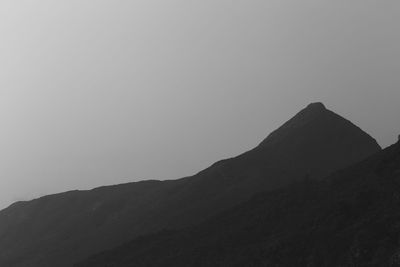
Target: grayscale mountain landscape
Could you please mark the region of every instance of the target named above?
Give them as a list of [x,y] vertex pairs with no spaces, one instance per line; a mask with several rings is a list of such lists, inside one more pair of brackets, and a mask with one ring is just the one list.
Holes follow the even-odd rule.
[[0,267],[400,267],[400,0],[353,0],[347,1],[293,0],[137,0],[133,1],[83,0],[1,0],[0,8]]
[[374,139],[349,121],[329,110],[321,103],[312,103],[272,133],[255,148],[234,158],[222,160],[193,176],[176,180],[164,181],[153,180],[98,188],[88,191],[73,191],[44,197],[30,201],[18,202],[0,212],[0,265],[9,266],[69,266],[94,254],[129,241],[137,237],[168,229],[175,230],[197,225],[246,201],[253,195],[263,192],[272,192],[291,186],[306,179],[318,181],[324,180],[336,171],[356,163],[380,151],[380,147]]

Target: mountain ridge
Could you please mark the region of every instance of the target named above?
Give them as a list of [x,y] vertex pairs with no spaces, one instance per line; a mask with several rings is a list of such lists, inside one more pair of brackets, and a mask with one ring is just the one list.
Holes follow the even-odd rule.
[[163,229],[177,229],[195,225],[212,216],[246,200],[258,192],[274,190],[307,176],[313,178],[324,177],[336,170],[363,159],[381,149],[374,139],[353,124],[326,109],[322,110],[320,104],[307,107],[286,123],[290,124],[303,118],[305,113],[322,114],[290,132],[284,131],[282,141],[259,146],[236,157],[220,161],[192,176],[176,180],[158,181],[146,181],[96,188],[89,191],[75,191],[48,196],[11,206],[0,212],[0,265],[13,267],[44,266],[68,266],[97,252],[114,247],[139,235],[153,233]]
[[249,200],[210,218],[200,225],[175,231],[163,231],[156,234],[140,237],[113,249],[92,256],[76,265],[76,267],[131,266],[144,267],[183,266],[188,267],[263,266],[323,266],[328,267],[341,266],[345,267],[356,266],[381,266],[394,267],[400,265],[400,229],[398,223],[400,216],[398,208],[400,201],[400,142],[387,148],[354,165],[333,174],[324,181],[307,179],[296,182],[277,190],[258,194]]

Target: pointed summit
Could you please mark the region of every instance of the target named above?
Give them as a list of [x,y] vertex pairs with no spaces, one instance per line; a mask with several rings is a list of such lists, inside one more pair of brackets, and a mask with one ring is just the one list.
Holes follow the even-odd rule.
[[306,108],[306,109],[319,110],[324,110],[326,109],[325,105],[321,102],[313,102],[315,103],[310,103]]
[[320,117],[325,116],[328,111],[332,115],[337,115],[332,112],[326,109],[326,107],[320,102],[310,104],[305,108],[296,114],[295,116],[285,123],[279,128],[270,134],[261,144],[261,146],[267,145],[271,143],[275,142],[276,139],[280,140],[279,139],[293,131],[297,128],[302,127],[307,124],[310,123]]
[[309,116],[316,116],[316,114],[320,114],[329,111],[325,106],[323,103],[319,102],[315,102],[310,104],[299,113],[304,114],[309,114]]
[[322,103],[319,102],[310,104],[272,133],[256,149],[266,151],[272,150],[279,154],[288,161],[293,162],[300,162],[305,168],[309,168],[309,173],[315,173],[311,176],[322,176],[327,174],[326,170],[333,170],[359,161],[381,149],[377,142],[369,135],[363,131],[358,127],[346,119],[329,110]]

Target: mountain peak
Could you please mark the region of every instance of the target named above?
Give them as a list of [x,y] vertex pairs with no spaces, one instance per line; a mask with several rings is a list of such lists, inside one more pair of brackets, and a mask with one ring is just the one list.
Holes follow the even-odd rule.
[[[381,149],[374,139],[351,122],[326,108],[323,103],[318,102],[310,104],[272,133],[258,146],[258,150],[268,151],[272,150],[277,152],[288,162],[300,162],[312,175],[321,177],[329,173],[326,170],[332,171],[336,169],[356,162],[380,150]],[[314,166],[317,161],[319,162],[319,167]]]
[[313,102],[315,103],[310,103],[306,108],[306,109],[313,110],[326,110],[326,109],[325,105],[321,102]]
[[275,142],[283,137],[299,128],[309,124],[316,120],[318,118],[320,118],[329,113],[329,115],[337,115],[327,109],[323,103],[319,102],[310,103],[310,104],[299,112],[293,117],[285,123],[279,128],[270,134],[260,145],[267,145]]

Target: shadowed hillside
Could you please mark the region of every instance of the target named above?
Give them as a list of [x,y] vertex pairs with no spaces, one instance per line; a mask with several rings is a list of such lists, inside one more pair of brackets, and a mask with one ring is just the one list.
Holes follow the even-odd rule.
[[177,229],[195,225],[247,199],[258,192],[275,190],[306,176],[314,178],[322,178],[336,170],[354,163],[380,150],[376,141],[350,122],[328,110],[320,102],[310,105],[274,132],[256,148],[237,157],[221,161],[194,176],[172,181],[147,181],[99,188],[88,191],[75,191],[43,197],[32,201],[15,203],[8,208],[0,212],[0,266],[68,266],[97,252],[114,247],[140,235],[157,232],[162,229]]
[[94,256],[75,266],[79,267],[126,266],[146,267],[175,266],[297,266],[400,266],[400,143],[388,148],[363,162],[336,173],[324,181],[318,181],[307,179],[293,183],[280,189],[257,195],[250,200],[218,215],[197,226],[179,231],[166,231],[151,235],[141,237],[114,249]]

